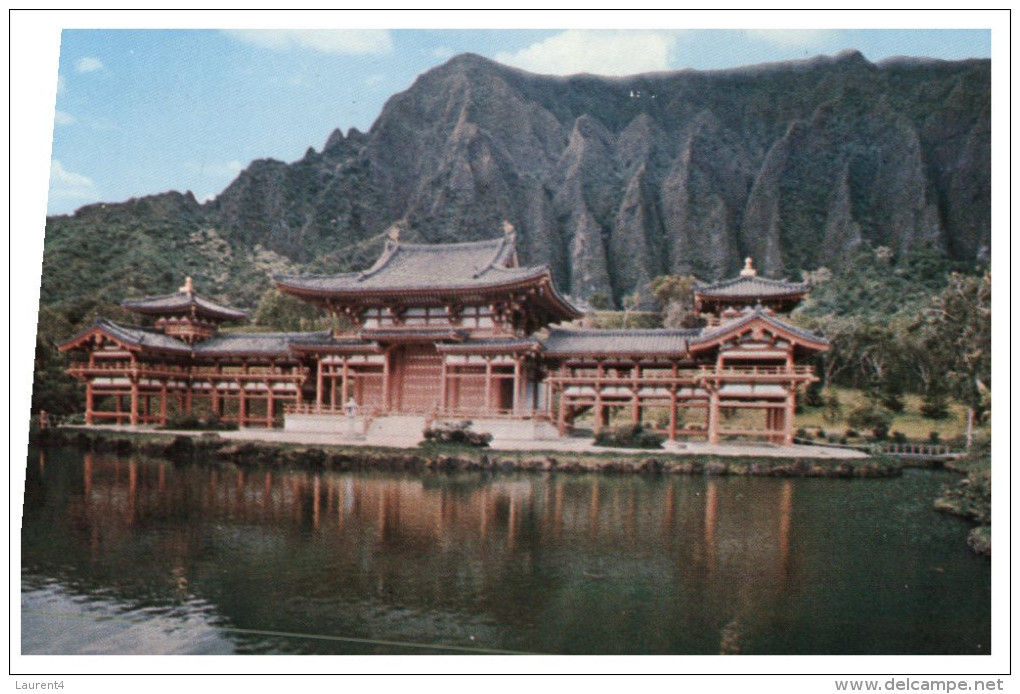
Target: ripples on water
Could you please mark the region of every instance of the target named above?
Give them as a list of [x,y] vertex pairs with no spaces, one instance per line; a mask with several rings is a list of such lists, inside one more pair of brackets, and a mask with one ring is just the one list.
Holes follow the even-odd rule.
[[931,512],[930,503],[947,477],[937,473],[910,473],[896,480],[799,480],[641,476],[330,473],[253,470],[46,450],[29,460],[22,541],[22,652],[55,654],[276,653],[740,653],[989,653],[990,566],[965,548],[966,523]]

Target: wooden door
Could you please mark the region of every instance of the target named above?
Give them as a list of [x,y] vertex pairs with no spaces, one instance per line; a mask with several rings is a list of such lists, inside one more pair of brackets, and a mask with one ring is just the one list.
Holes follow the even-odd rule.
[[442,359],[431,343],[420,345],[406,345],[393,351],[392,358],[391,402],[394,410],[408,413],[425,414],[438,408],[441,393]]

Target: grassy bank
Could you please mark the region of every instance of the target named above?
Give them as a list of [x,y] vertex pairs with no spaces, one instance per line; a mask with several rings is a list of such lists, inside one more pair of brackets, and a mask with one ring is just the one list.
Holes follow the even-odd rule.
[[172,434],[53,428],[33,433],[32,443],[42,446],[75,446],[83,450],[124,455],[137,454],[160,456],[182,462],[222,461],[242,466],[340,470],[378,469],[411,471],[432,469],[447,470],[630,473],[798,477],[869,478],[899,476],[903,469],[897,461],[881,458],[845,460],[790,459],[675,455],[658,451],[639,454],[610,451],[599,453],[576,453],[560,451],[502,451],[452,444],[426,443],[414,449],[333,445],[316,446],[273,442],[241,442],[223,439],[214,433],[191,436],[176,436]]
[[[838,406],[832,408],[806,406],[802,393],[794,423],[794,430],[798,439],[819,443],[866,446],[876,443],[872,431],[852,427],[847,419],[854,410],[869,403],[866,394],[856,389],[833,387],[829,394],[835,396]],[[965,445],[966,433],[966,408],[955,402],[949,402],[947,415],[940,419],[928,419],[920,413],[923,397],[913,394],[906,394],[902,396],[903,408],[900,412],[889,412],[890,423],[886,442],[895,442],[919,444],[945,444],[958,449]],[[725,428],[765,428],[764,415],[761,411],[724,409],[722,415]],[[610,426],[628,426],[632,420],[629,406],[615,406],[606,409],[606,424]],[[661,431],[668,427],[669,413],[667,408],[648,407],[644,413],[645,421]],[[593,429],[594,414],[590,411],[578,417],[575,424],[579,429]],[[986,425],[974,427],[974,437],[979,438],[990,435]],[[698,413],[690,423],[704,425],[704,415]],[[687,415],[683,410],[679,414],[679,424],[683,424]]]
[[[947,416],[941,419],[928,419],[919,414],[924,398],[914,394],[906,394],[902,396],[903,408],[901,412],[891,413],[892,419],[889,428],[890,438],[898,431],[911,442],[927,443],[932,441],[932,432],[936,432],[939,442],[963,445],[966,433],[966,408],[955,401],[949,403]],[[834,411],[821,407],[804,407],[795,417],[795,428],[805,430],[815,437],[820,430],[828,439],[837,440],[845,436],[852,428],[846,420],[850,412],[867,403],[867,396],[860,390],[835,387],[830,390],[838,398],[839,407]],[[860,431],[858,437],[849,437],[851,443],[870,440],[870,432]],[[975,427],[975,437],[988,436],[987,427]]]

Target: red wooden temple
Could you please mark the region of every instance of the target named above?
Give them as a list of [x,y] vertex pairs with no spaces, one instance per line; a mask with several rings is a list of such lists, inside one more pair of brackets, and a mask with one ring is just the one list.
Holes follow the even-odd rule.
[[341,431],[354,406],[364,419],[375,421],[396,415],[420,417],[421,421],[469,419],[512,439],[568,435],[583,414],[590,413],[594,430],[622,421],[641,422],[670,436],[697,436],[715,443],[727,437],[761,437],[780,444],[792,443],[796,389],[815,378],[803,359],[828,348],[825,340],[778,318],[805,297],[808,286],[758,277],[749,261],[738,279],[695,286],[698,309],[714,314],[707,328],[687,330],[601,330],[559,325],[580,319],[583,314],[558,292],[548,267],[519,267],[515,232],[508,224],[502,238],[475,242],[428,245],[403,243],[394,229],[376,263],[364,271],[334,275],[274,276],[277,288],[343,319],[349,329],[310,333],[232,333],[219,330],[222,323],[245,319],[245,313],[196,295],[191,280],[175,294],[124,302],[124,306],[148,319],[148,325],[129,325],[98,318],[92,327],[60,346],[76,356],[68,371],[86,384],[86,423],[165,424],[174,417],[214,415],[242,426],[280,426],[294,430]]

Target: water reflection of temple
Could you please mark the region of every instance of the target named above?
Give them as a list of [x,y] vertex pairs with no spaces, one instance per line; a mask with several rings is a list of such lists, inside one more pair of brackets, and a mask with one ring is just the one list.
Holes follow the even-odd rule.
[[[931,627],[948,636],[976,605],[942,598],[984,579],[971,565],[950,566],[947,553],[926,540],[930,518],[917,516],[897,527],[911,531],[891,533],[872,514],[889,499],[862,483],[847,485],[840,481],[658,476],[591,476],[560,474],[342,474],[194,465],[49,451],[29,466],[22,534],[22,585],[57,585],[91,605],[94,595],[132,614],[177,613],[197,604],[214,622],[254,632],[331,634],[371,640],[410,641],[558,653],[846,652],[930,652],[958,648],[955,637],[933,644],[930,636],[912,633],[909,620],[939,612]],[[244,637],[240,650],[351,652],[353,647]],[[916,497],[915,479],[881,483]],[[980,618],[968,633],[986,644]],[[844,632],[851,627],[860,644],[847,645]],[[862,605],[875,616],[861,618]]]
[[[548,543],[566,541],[578,548],[577,562],[580,567],[591,557],[623,547],[662,570],[694,569],[693,576],[739,579],[754,577],[773,585],[782,584],[790,563],[794,482],[788,481],[669,478],[658,480],[566,476],[537,477],[510,475],[488,478],[472,474],[439,474],[430,476],[356,475],[223,467],[175,467],[169,463],[88,454],[83,458],[79,501],[67,509],[77,523],[88,525],[93,547],[127,541],[134,528],[149,528],[155,523],[233,528],[232,541],[244,544],[247,535],[284,541],[312,536],[335,551],[379,552],[391,563],[394,557],[421,552],[427,564],[446,554],[472,554],[494,557],[511,564],[542,552]],[[186,535],[193,538],[198,531],[189,527]]]

